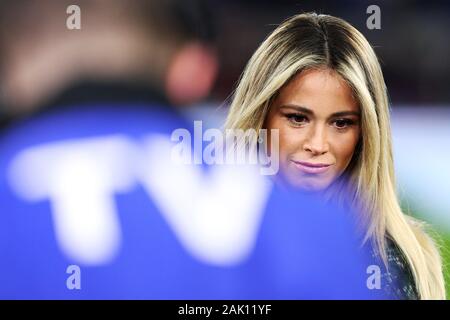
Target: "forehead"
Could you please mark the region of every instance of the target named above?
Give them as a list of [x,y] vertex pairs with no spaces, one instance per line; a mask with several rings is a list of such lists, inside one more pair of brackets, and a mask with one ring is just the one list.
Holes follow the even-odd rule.
[[346,110],[350,111],[358,111],[359,107],[357,101],[353,96],[351,88],[343,78],[337,73],[330,69],[310,69],[297,74],[288,84],[281,89],[276,100],[276,104],[297,104],[311,109],[315,111],[328,111],[333,112]]

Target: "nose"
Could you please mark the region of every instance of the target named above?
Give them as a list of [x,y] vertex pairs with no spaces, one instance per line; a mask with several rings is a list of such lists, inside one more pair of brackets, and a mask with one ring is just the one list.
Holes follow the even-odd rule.
[[327,141],[326,132],[324,125],[319,124],[311,127],[303,146],[304,150],[311,153],[316,156],[317,155],[321,155],[327,153],[329,150],[329,146]]

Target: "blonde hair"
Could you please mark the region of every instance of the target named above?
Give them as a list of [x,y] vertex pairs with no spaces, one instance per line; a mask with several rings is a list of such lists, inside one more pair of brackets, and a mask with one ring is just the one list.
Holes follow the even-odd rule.
[[393,162],[389,109],[387,93],[381,69],[375,53],[366,39],[358,30],[342,19],[326,15],[318,15],[314,13],[306,13],[294,16],[284,22],[269,35],[252,56],[245,69],[234,93],[225,127],[232,129],[262,129],[272,101],[281,88],[298,73],[304,70],[314,68],[329,68],[338,73],[352,89],[361,109],[361,133],[360,144],[349,167],[347,188],[340,188],[341,195],[350,196],[352,206],[367,212],[365,242],[370,238],[386,263],[386,238],[390,237],[400,249],[410,267],[420,299],[445,299],[445,291],[440,254],[432,238],[425,233],[423,223],[403,213],[397,196]]

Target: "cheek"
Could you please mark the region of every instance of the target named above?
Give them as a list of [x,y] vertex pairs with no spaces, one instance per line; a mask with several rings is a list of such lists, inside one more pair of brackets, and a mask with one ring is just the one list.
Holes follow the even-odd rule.
[[279,129],[279,149],[280,159],[285,161],[292,154],[297,153],[302,143],[302,135],[301,130],[296,130],[296,129],[284,126]]
[[[278,130],[279,143],[278,144],[279,147],[278,150],[272,150],[272,152],[278,152],[280,157],[279,157],[281,161],[285,160],[288,156],[288,155],[297,150],[301,139],[300,138],[298,130],[290,127],[282,117],[278,116],[275,116],[268,119],[266,127],[269,131],[269,137],[272,135],[271,130],[274,129]],[[269,143],[271,140],[269,138]]]
[[344,171],[350,162],[355,151],[358,140],[359,134],[359,130],[355,130],[354,132],[349,132],[344,135],[334,138],[333,145],[334,152],[336,159],[336,161],[340,170]]

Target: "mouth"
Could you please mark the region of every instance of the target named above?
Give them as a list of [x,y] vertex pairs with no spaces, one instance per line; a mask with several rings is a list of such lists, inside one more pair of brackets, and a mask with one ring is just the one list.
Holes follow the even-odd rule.
[[331,164],[317,163],[311,163],[291,160],[296,167],[300,170],[305,173],[312,174],[320,174],[326,172],[331,166]]

